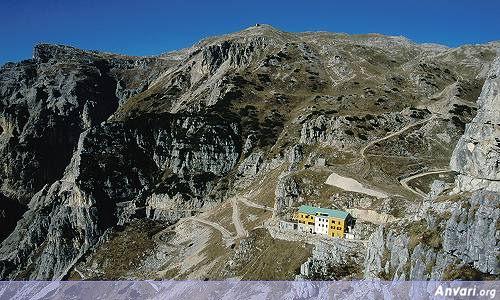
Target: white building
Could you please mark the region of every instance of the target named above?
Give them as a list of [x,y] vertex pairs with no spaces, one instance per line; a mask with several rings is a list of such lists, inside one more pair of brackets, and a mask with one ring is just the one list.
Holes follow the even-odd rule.
[[319,215],[315,216],[315,233],[328,235],[328,223],[329,223],[328,219],[328,215]]

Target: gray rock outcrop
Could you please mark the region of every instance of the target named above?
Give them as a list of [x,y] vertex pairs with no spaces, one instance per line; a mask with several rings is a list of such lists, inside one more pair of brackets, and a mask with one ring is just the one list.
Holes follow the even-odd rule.
[[392,113],[383,114],[376,116],[367,115],[362,117],[352,116],[336,116],[329,118],[322,115],[315,117],[311,115],[300,121],[301,125],[300,139],[300,143],[307,144],[321,143],[338,149],[347,150],[357,149],[363,145],[368,141],[373,140],[386,133],[386,130],[396,131],[413,122],[429,117],[429,110],[406,110],[404,115]]
[[278,179],[275,191],[275,203],[273,213],[273,215],[281,215],[286,209],[291,207],[295,200],[299,197],[300,193],[299,186],[292,176],[283,176]]
[[479,109],[472,122],[466,125],[465,133],[459,141],[453,153],[450,163],[451,168],[459,173],[456,183],[458,191],[471,191],[483,188],[493,191],[500,192],[500,57],[497,57],[491,66],[479,98],[477,102]]
[[[498,275],[500,271],[497,258],[499,253],[498,246],[498,231],[495,225],[499,222],[500,210],[497,206],[500,200],[500,195],[489,191],[481,190],[473,193],[471,197],[460,204],[456,203],[452,205],[448,204],[444,210],[437,206],[429,206],[419,213],[419,217],[426,221],[413,222],[408,220],[394,223],[386,227],[382,226],[369,238],[364,266],[364,278],[370,280],[437,280],[450,279],[448,274],[464,265],[470,265],[480,272],[485,274]],[[406,228],[408,232],[402,232],[401,228]]]
[[82,132],[98,125],[112,115],[121,103],[144,89],[159,73],[161,69],[167,68],[171,63],[170,59],[138,58],[121,56],[81,50],[68,46],[40,44],[34,47],[33,59],[26,60],[18,63],[6,63],[0,70],[0,211],[4,206],[9,207],[9,224],[0,226],[0,239],[12,229],[11,222],[16,222],[36,192],[62,177]]
[[345,239],[337,239],[333,241],[320,241],[315,244],[313,250],[312,255],[306,262],[301,265],[300,272],[297,279],[302,280],[306,279],[313,280],[341,280],[358,278],[361,271],[359,266],[362,264],[365,258],[362,250],[363,244]]

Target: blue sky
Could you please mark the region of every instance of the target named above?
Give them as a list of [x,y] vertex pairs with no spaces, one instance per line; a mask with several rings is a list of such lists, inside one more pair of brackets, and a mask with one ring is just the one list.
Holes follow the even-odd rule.
[[133,55],[151,55],[190,46],[204,37],[237,31],[257,23],[265,23],[286,31],[324,31],[354,33],[370,33],[374,32],[391,35],[403,35],[417,42],[433,42],[455,47],[459,45],[481,43],[500,39],[500,0],[452,1],[429,0],[371,1],[324,1],[320,0],[288,1],[259,0],[245,1],[212,1],[146,0],[142,1],[116,0],[87,1],[53,0],[0,0],[0,65],[8,61],[16,61],[31,57],[33,45],[40,42],[67,44],[84,49],[100,50]]

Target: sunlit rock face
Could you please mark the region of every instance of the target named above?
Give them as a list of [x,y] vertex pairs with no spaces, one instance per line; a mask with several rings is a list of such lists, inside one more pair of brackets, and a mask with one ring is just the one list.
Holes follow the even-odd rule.
[[500,59],[497,58],[492,64],[479,98],[477,102],[479,107],[476,117],[470,123],[466,125],[465,133],[459,141],[454,151],[450,164],[452,169],[460,173],[456,181],[458,190],[465,191],[471,191],[483,188],[491,191],[500,192]]

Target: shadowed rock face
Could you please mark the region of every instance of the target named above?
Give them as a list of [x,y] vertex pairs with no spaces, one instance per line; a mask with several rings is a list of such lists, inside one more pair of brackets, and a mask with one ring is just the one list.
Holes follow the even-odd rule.
[[17,222],[21,217],[26,210],[24,206],[20,204],[16,201],[13,201],[7,198],[0,194],[0,224],[2,224],[0,231],[0,241],[7,237],[10,232],[14,229]]
[[137,85],[132,81],[125,82],[129,68],[134,68],[138,80],[146,68],[153,68],[140,84],[148,86],[148,76],[154,77],[156,64],[161,65],[162,63],[143,61],[139,59],[110,58],[106,56],[80,50],[71,47],[41,44],[34,48],[34,58],[17,64],[10,63],[0,68],[0,123],[3,133],[0,138],[0,163],[2,167],[0,173],[0,193],[23,204],[27,204],[33,194],[45,185],[61,178],[64,170],[68,164],[81,132],[104,121],[117,109],[120,98],[124,96],[124,84],[132,86]]
[[[137,218],[150,218],[169,224],[221,202],[242,186],[253,188],[254,179],[284,164],[284,173],[276,175],[269,192],[275,191],[275,215],[286,215],[303,194],[309,191],[299,173],[314,161],[326,161],[311,149],[319,145],[333,151],[356,152],[369,142],[423,119],[436,112],[446,115],[445,126],[437,131],[447,140],[446,147],[428,144],[437,134],[432,127],[394,142],[392,156],[435,155],[448,160],[453,146],[474,114],[474,102],[484,77],[483,70],[492,60],[498,45],[492,44],[452,49],[430,45],[418,45],[403,38],[374,35],[349,36],[341,34],[317,33],[289,34],[264,25],[228,35],[206,39],[188,49],[145,58],[81,50],[66,46],[41,44],[35,47],[33,59],[4,65],[0,71],[0,242],[0,279],[59,279],[64,277],[77,261],[93,253],[110,231]],[[462,241],[464,236],[450,236],[446,247],[462,255],[463,260],[477,262],[480,269],[491,273],[491,261],[484,262],[482,254],[470,259],[472,248],[454,250],[455,241]],[[311,262],[310,272],[321,269],[321,261],[331,259],[330,248],[315,253],[328,253]],[[459,158],[456,170],[466,175],[471,168]],[[384,253],[379,251],[365,256],[376,263]],[[481,107],[492,92],[483,91],[479,103]],[[488,232],[477,220],[477,232]],[[396,246],[403,250],[405,238],[400,238]],[[368,150],[376,152],[383,144],[375,144]],[[400,253],[397,265],[408,258]],[[457,221],[466,213],[456,210]],[[360,254],[357,260],[348,262],[359,264],[364,255]],[[493,167],[482,177],[491,178]],[[365,269],[380,271],[379,265]],[[489,87],[495,81],[490,72]],[[335,265],[348,261],[340,257]],[[439,155],[432,152],[440,147]]]
[[[34,195],[29,205],[29,211],[19,223],[15,231],[4,241],[0,254],[3,258],[2,274],[3,278],[15,278],[27,276],[31,279],[57,279],[98,240],[105,230],[137,214],[128,215],[125,208],[130,205],[144,209],[146,198],[152,193],[160,191],[172,197],[176,195],[200,208],[204,202],[216,201],[210,195],[213,181],[234,167],[239,157],[240,148],[237,127],[215,116],[194,117],[190,116],[165,115],[160,117],[149,116],[144,119],[98,126],[82,133],[72,159],[62,178]],[[29,264],[30,273],[18,272],[29,263],[23,259],[29,252],[37,252],[36,256],[30,255],[32,260]],[[201,138],[204,144],[196,143]],[[27,230],[30,234],[21,234]]]

